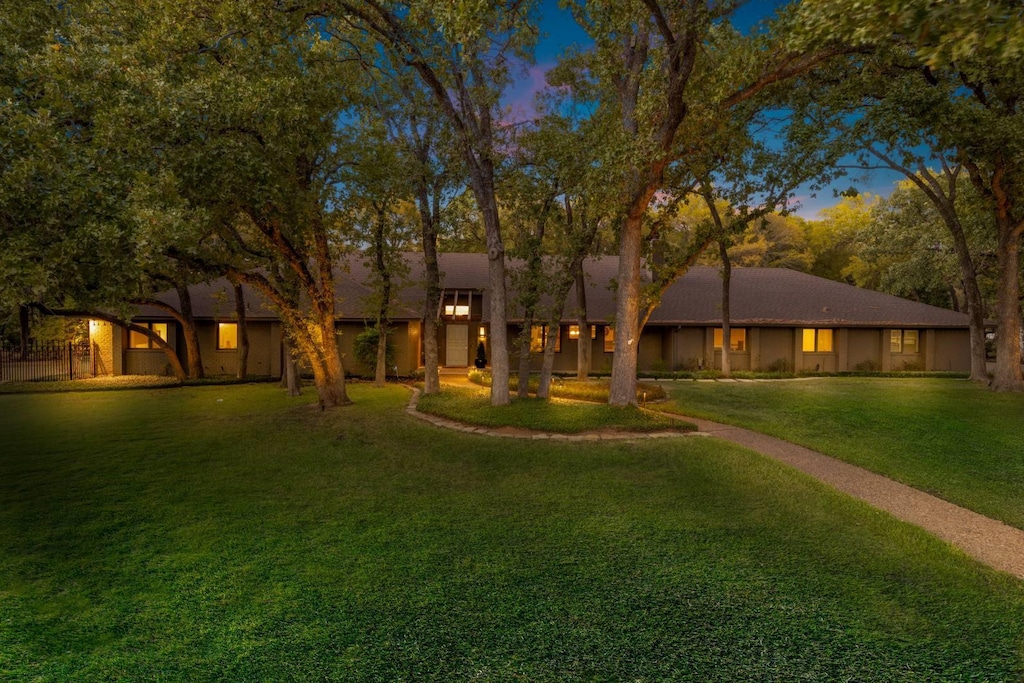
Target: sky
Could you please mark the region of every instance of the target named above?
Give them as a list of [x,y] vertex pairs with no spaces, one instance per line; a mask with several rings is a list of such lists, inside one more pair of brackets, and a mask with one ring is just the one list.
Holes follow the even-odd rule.
[[[520,73],[505,99],[512,119],[532,118],[534,96],[546,86],[545,73],[555,65],[559,56],[568,47],[573,45],[584,47],[590,42],[585,32],[577,25],[568,12],[559,8],[556,0],[544,0],[542,4],[541,37],[535,53],[536,62]],[[798,204],[795,214],[808,219],[819,219],[821,210],[838,204],[840,200],[833,194],[854,186],[860,192],[883,197],[888,196],[901,176],[895,172],[879,171],[855,172],[856,176],[841,178],[832,186],[813,193],[807,185],[797,189],[795,200]],[[750,0],[737,11],[733,23],[742,31],[748,31],[759,21],[770,17],[783,2],[776,0]]]

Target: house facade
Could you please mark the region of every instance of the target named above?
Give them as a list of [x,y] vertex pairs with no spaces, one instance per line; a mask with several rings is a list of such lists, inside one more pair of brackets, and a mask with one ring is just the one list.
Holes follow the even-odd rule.
[[[967,315],[785,269],[733,268],[730,294],[731,343],[723,344],[721,303],[722,281],[716,267],[694,267],[668,290],[639,338],[638,368],[641,372],[720,368],[725,345],[732,370],[843,372],[916,370],[968,372],[971,366]],[[443,296],[437,311],[431,312],[439,322],[439,363],[454,368],[472,367],[480,342],[490,359],[490,323],[486,254],[444,254],[440,256]],[[590,343],[591,372],[610,371],[613,359],[615,295],[612,285],[617,271],[617,257],[590,258],[585,264],[588,331],[576,326],[575,292],[570,291],[558,330],[535,325],[529,331],[532,348],[539,352],[549,335],[556,335],[555,372],[576,372],[577,344]],[[209,375],[234,375],[238,366],[238,330],[232,288],[225,280],[191,287],[205,373]],[[424,305],[422,255],[407,255],[408,274],[392,305],[390,338],[394,351],[393,373],[407,376],[422,367]],[[95,320],[90,325],[98,374],[170,374],[166,356],[143,336]],[[354,355],[354,338],[371,324],[369,278],[364,266],[355,259],[340,266],[337,277],[338,341],[348,372],[370,375],[373,369],[360,366]],[[255,292],[245,288],[246,324],[250,345],[248,365],[249,375],[280,377],[284,356],[283,326],[271,307]],[[148,326],[185,357],[183,332],[174,318],[157,308],[143,306],[132,321]],[[513,368],[519,346],[515,341],[523,331],[523,312],[515,306],[516,294],[510,289],[508,319]],[[173,293],[162,298],[175,305]],[[540,367],[540,353],[531,362]]]

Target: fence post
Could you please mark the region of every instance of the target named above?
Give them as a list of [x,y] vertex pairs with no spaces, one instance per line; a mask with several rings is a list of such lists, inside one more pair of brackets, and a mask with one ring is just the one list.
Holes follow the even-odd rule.
[[73,343],[69,341],[67,344],[68,362],[68,370],[69,380],[74,380],[74,358]]

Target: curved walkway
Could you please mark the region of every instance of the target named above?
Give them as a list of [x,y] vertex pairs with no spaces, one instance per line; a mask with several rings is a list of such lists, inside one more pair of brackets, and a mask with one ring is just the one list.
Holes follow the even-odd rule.
[[950,543],[988,566],[1024,579],[1024,531],[976,513],[880,475],[783,440],[741,428],[689,417],[684,419],[697,425],[699,430],[695,433],[663,432],[646,434],[590,433],[571,435],[521,430],[499,430],[468,425],[419,412],[416,408],[420,392],[415,388],[406,412],[434,425],[469,433],[511,438],[575,441],[628,440],[675,437],[711,436],[743,446],[795,468],[839,490],[887,512],[901,520],[915,525]]

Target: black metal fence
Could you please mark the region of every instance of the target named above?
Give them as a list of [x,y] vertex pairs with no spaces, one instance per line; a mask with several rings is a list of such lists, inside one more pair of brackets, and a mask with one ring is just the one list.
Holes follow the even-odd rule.
[[0,382],[58,381],[84,378],[92,376],[93,370],[89,342],[72,343],[66,342],[48,342],[46,343],[32,343],[23,351],[19,345],[0,345]]

